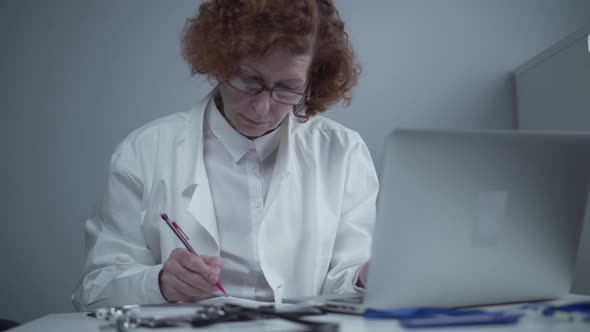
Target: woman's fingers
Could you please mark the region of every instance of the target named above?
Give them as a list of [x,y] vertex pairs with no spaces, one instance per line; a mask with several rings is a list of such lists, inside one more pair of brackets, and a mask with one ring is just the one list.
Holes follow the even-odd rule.
[[201,275],[204,279],[208,281],[212,284],[216,284],[219,274],[220,270],[206,264],[201,256],[197,256],[191,253],[187,250],[181,249],[175,249],[172,254],[179,263],[186,269],[197,274]]
[[210,293],[205,293],[198,289],[192,287],[186,284],[182,281],[178,279],[173,275],[169,273],[164,273],[162,278],[165,283],[169,285],[169,290],[168,295],[170,296],[165,298],[170,302],[176,302],[180,301],[185,302],[192,302],[204,300],[214,296]]
[[223,261],[221,257],[217,256],[200,256],[203,261],[209,266],[216,266],[221,268],[223,265]]
[[209,293],[213,293],[215,290],[215,283],[205,279],[202,275],[191,271],[187,269],[178,262],[174,260],[170,260],[168,264],[168,271],[175,276],[175,277],[191,287],[196,288]]
[[217,274],[218,277],[220,273],[223,266],[223,261],[221,257],[217,256],[200,256],[203,261],[210,267],[212,267]]
[[178,248],[173,250],[170,256],[163,265],[162,271],[160,275],[160,288],[163,296],[169,301],[180,301],[189,302],[203,300],[211,297],[216,290],[215,284],[217,283],[223,262],[220,257],[214,256],[197,256],[185,249]]

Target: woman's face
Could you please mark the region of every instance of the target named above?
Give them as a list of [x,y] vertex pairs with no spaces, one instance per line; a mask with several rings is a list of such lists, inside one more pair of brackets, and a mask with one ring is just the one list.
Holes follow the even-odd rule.
[[[251,95],[236,89],[224,82],[220,86],[220,92],[223,104],[223,112],[226,119],[239,133],[249,138],[254,138],[262,136],[278,127],[285,117],[293,110],[293,106],[280,103],[272,99],[270,92],[265,90],[256,95]],[[300,93],[304,93],[306,88],[308,70],[311,62],[311,55],[295,55],[286,50],[276,49],[263,58],[254,60],[250,59],[242,61],[240,65],[241,70],[240,77],[252,81],[256,81],[268,87],[275,87]]]

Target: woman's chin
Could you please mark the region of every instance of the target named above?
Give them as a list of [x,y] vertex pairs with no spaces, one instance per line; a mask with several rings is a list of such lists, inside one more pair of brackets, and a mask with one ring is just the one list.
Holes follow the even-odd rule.
[[266,128],[263,128],[247,126],[242,126],[239,130],[239,131],[242,135],[251,139],[256,138],[262,136],[267,132],[270,131]]

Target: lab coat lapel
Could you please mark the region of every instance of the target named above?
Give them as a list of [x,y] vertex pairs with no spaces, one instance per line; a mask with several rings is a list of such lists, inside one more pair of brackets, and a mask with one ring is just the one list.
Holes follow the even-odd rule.
[[[195,248],[199,248],[206,253],[219,252],[219,240],[212,198],[208,180],[207,179],[203,157],[203,128],[205,112],[208,110],[209,97],[205,102],[191,112],[186,133],[186,141],[183,164],[186,165],[188,171],[185,173],[184,188],[182,195],[183,199],[187,200],[187,211],[207,232],[210,236],[216,248],[208,248],[205,243],[212,243],[209,241],[199,241],[200,243],[191,243]],[[194,225],[180,225],[189,229],[195,229]]]
[[264,275],[272,289],[276,300],[280,301],[282,297],[282,290],[287,276],[282,275],[277,261],[285,261],[281,251],[277,251],[277,246],[273,244],[273,237],[267,235],[276,231],[282,229],[281,223],[286,222],[281,216],[280,206],[285,204],[285,200],[292,199],[287,195],[281,195],[281,192],[289,188],[290,177],[292,170],[293,149],[292,132],[296,120],[290,115],[281,134],[281,139],[273,172],[273,175],[266,201],[264,213],[259,230],[259,252],[260,262]]
[[190,200],[187,211],[194,218],[200,223],[213,239],[218,249],[220,247],[216,221],[214,211],[213,203],[209,186],[207,179],[205,178],[204,180],[197,184]]

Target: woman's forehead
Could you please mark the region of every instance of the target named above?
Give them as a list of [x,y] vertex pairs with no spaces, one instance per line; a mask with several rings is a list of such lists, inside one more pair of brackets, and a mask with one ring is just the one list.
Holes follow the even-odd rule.
[[311,61],[311,54],[295,54],[286,50],[279,49],[272,51],[267,55],[261,58],[254,58],[244,59],[240,64],[240,68],[243,72],[260,76],[266,80],[273,81],[280,81],[293,80],[306,81],[309,68]]

